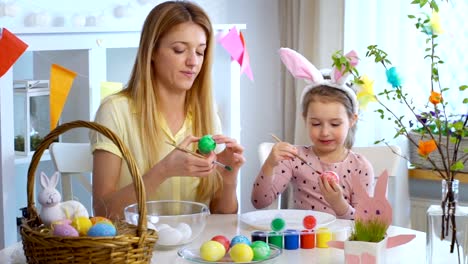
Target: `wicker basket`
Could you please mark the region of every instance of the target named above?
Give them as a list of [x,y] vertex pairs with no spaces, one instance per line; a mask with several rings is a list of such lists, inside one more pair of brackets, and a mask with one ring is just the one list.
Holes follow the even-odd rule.
[[[418,149],[415,145],[410,142],[409,145],[410,162],[417,168],[426,169],[434,169],[431,163],[427,160],[421,157],[418,153]],[[443,168],[442,159],[438,151],[435,151],[428,156],[434,161],[438,168]],[[426,134],[423,138],[420,134],[414,132],[410,132],[409,135],[410,138],[417,143],[421,140],[428,140],[429,138]],[[463,153],[463,149],[468,148],[468,139],[462,139],[459,149],[459,156]],[[452,156],[454,149],[454,144],[450,142],[449,145],[449,152]],[[468,167],[464,166],[466,167],[461,172],[468,172]],[[442,137],[442,142],[446,142],[446,137]]]
[[[34,154],[28,170],[27,192],[28,200],[28,216],[23,221],[21,228],[21,234],[24,252],[28,263],[64,263],[68,264],[77,263],[150,263],[154,246],[158,238],[156,232],[147,228],[146,193],[134,159],[127,148],[122,142],[111,130],[97,123],[82,121],[76,121],[60,125],[46,136],[40,144]],[[35,171],[43,153],[59,135],[69,130],[83,127],[98,131],[113,141],[119,148],[128,165],[137,197],[139,216],[138,226],[128,224],[122,220],[115,223],[117,231],[117,235],[113,237],[60,237],[52,235],[48,229],[43,225],[34,203],[34,193]]]

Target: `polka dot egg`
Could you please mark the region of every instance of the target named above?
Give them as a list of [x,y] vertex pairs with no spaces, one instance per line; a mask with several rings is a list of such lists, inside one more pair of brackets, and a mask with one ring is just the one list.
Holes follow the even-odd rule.
[[88,231],[87,235],[93,237],[111,236],[115,236],[117,233],[115,226],[111,224],[107,223],[99,222],[92,226]]

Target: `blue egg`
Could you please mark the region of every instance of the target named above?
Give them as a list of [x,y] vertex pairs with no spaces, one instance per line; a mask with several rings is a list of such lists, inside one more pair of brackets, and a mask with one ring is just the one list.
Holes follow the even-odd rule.
[[112,224],[100,222],[92,226],[88,231],[87,235],[93,237],[111,236],[115,236],[117,232],[115,227]]
[[231,247],[235,245],[236,244],[237,244],[241,243],[246,244],[250,246],[251,244],[251,242],[246,236],[242,235],[238,235],[234,237],[233,237],[230,244]]

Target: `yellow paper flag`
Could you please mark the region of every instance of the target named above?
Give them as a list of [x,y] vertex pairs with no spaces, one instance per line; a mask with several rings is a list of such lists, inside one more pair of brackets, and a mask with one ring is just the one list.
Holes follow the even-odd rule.
[[50,78],[50,129],[53,130],[57,126],[59,119],[64,107],[67,97],[72,86],[74,80],[77,74],[76,73],[61,66],[56,64],[52,64]]
[[123,84],[119,82],[101,82],[100,96],[101,100],[101,101],[106,97],[112,94],[119,92],[123,88]]

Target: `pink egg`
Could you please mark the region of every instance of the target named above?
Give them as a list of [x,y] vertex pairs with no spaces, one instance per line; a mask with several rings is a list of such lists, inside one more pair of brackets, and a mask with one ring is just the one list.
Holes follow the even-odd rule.
[[78,231],[72,226],[68,224],[57,224],[53,226],[53,235],[57,236],[68,237],[78,237],[79,235]]
[[339,183],[339,176],[333,171],[326,171],[322,173],[321,177],[323,177],[328,180],[329,183],[331,184],[333,182],[337,184]]

